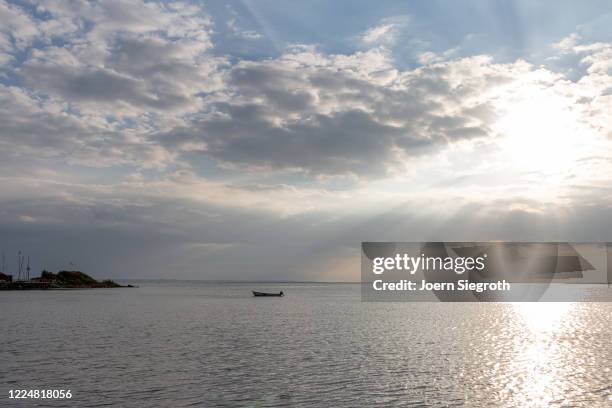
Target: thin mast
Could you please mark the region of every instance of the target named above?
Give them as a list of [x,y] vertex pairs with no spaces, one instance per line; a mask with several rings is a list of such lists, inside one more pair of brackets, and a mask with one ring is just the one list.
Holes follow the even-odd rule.
[[21,250],[19,250],[18,253],[18,274],[17,281],[20,281],[21,279],[22,262],[21,259]]

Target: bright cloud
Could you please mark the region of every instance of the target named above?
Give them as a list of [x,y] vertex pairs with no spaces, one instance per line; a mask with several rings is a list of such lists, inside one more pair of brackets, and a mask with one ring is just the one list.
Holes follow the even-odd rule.
[[395,16],[391,18],[385,18],[377,25],[371,27],[364,32],[361,37],[363,43],[370,46],[378,44],[391,45],[397,41],[402,29],[410,20],[410,16]]

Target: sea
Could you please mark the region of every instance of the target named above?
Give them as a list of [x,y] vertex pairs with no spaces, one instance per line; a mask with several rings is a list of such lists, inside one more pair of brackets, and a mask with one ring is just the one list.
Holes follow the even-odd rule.
[[[139,288],[0,292],[0,406],[102,407],[496,407],[612,407],[612,303],[457,303],[361,302],[360,284],[169,281],[138,281]],[[9,399],[10,390],[71,390],[71,399]],[[258,298],[252,296],[251,291],[284,291],[285,297]]]

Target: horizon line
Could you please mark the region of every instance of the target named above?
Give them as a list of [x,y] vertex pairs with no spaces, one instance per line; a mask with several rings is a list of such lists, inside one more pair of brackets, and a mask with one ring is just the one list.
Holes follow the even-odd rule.
[[168,281],[199,282],[222,283],[313,283],[348,284],[361,283],[361,281],[315,281],[293,280],[255,280],[233,279],[181,279],[159,278],[113,278],[118,281]]

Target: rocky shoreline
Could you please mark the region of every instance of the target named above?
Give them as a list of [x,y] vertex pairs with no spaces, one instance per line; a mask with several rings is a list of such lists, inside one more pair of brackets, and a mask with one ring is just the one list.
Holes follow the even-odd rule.
[[135,287],[131,285],[121,285],[111,280],[98,281],[86,274],[80,271],[61,271],[54,273],[44,270],[39,278],[33,278],[27,281],[0,280],[0,290],[37,290],[60,289],[78,289],[101,288],[122,288]]

